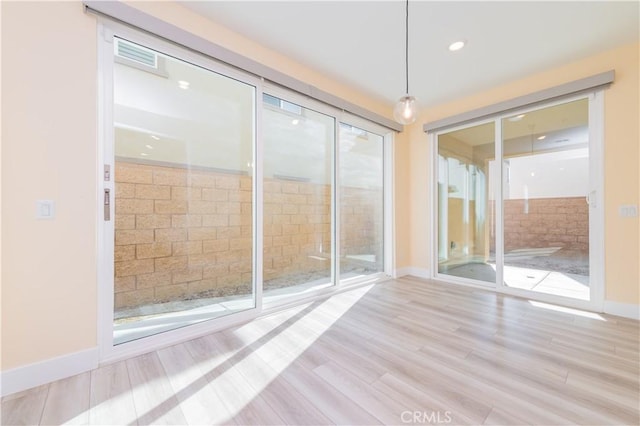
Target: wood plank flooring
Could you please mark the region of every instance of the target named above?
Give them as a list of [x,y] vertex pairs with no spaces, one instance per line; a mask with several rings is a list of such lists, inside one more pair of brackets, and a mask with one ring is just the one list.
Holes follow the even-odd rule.
[[639,322],[614,316],[555,311],[546,305],[487,292],[406,277],[352,290],[323,300],[282,311],[227,330],[3,398],[1,424],[227,424],[231,425],[328,424],[370,425],[379,424],[529,424],[640,425]]

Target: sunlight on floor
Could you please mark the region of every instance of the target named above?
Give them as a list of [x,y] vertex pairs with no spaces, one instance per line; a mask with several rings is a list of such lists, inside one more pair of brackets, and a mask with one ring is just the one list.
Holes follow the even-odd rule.
[[600,315],[596,313],[565,307],[544,303],[530,300],[529,303],[535,307],[554,311],[574,315],[606,322],[606,319]]
[[[590,290],[588,284],[588,277],[579,276],[574,274],[564,273],[545,270],[509,266],[504,265],[504,281],[506,285],[513,288],[517,288],[534,291],[540,293],[550,294],[582,300],[590,300]],[[587,283],[581,282],[587,280]]]
[[[316,302],[297,307],[282,313],[277,313],[273,316],[279,316],[278,321],[266,322],[265,327],[256,332],[260,324],[255,322],[240,327],[232,332],[232,338],[242,341],[242,347],[224,353],[225,361],[235,357],[242,358],[233,360],[233,366],[216,377],[210,377],[211,386],[221,386],[231,378],[227,376],[243,372],[251,371],[252,389],[247,389],[233,401],[233,407],[228,407],[232,416],[236,415],[261,393],[266,388],[338,320],[354,306],[374,285],[368,285],[333,297],[320,303]],[[257,345],[259,341],[273,332],[269,339],[256,348],[246,349],[252,344]],[[268,368],[255,368],[267,364]],[[225,423],[232,420],[223,419]],[[241,354],[246,350],[246,355]]]

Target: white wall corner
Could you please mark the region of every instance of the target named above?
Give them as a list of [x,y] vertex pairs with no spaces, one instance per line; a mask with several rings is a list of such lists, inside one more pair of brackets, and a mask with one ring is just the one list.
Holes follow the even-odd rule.
[[640,305],[634,304],[624,303],[609,301],[604,301],[604,313],[618,316],[638,320],[640,320]]
[[14,393],[19,392],[38,386],[69,377],[97,368],[99,357],[99,352],[97,347],[27,365],[0,372],[0,393],[3,397]]
[[431,278],[430,270],[425,268],[411,267],[405,267],[403,268],[399,268],[394,271],[393,278],[401,278],[399,277],[410,275],[415,277],[427,279]]

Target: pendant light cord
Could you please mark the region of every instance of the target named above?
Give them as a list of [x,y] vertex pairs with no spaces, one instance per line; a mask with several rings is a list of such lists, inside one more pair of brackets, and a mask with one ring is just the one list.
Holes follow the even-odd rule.
[[405,28],[405,59],[406,81],[406,94],[409,95],[409,58],[408,60],[409,48],[408,44],[409,42],[408,28],[409,22],[409,0],[406,0]]

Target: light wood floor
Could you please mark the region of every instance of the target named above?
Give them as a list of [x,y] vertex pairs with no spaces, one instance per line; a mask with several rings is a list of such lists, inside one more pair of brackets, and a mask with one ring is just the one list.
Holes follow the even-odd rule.
[[456,287],[410,278],[403,278],[352,291],[255,320],[250,323],[4,398],[2,402],[2,425],[13,424],[348,424],[352,425],[395,424],[554,424],[639,424],[639,322],[605,315],[589,317],[556,311],[524,300],[466,288]]

